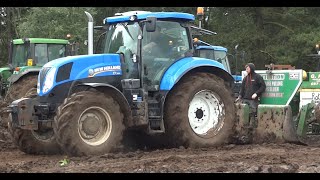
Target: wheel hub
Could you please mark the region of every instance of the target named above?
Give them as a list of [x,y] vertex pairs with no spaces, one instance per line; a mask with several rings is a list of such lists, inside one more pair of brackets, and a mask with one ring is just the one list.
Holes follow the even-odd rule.
[[196,113],[195,111],[196,117],[196,118],[201,119],[204,115],[203,111],[201,110],[203,109],[197,109]]
[[93,136],[98,133],[99,129],[101,126],[101,122],[99,121],[99,117],[98,117],[95,115],[91,113],[89,114],[88,114],[82,118],[81,117],[81,121],[83,121],[83,130],[86,135]]
[[189,105],[188,115],[189,121],[189,123],[193,131],[198,135],[204,137],[211,137],[215,135],[223,125],[224,112],[225,110],[224,105],[219,96],[215,93],[209,90],[203,90],[195,94]]
[[88,144],[93,146],[97,146],[107,141],[111,133],[112,127],[112,121],[110,116],[108,112],[104,109],[100,107],[94,106],[88,108],[83,111],[79,118],[78,125],[79,129],[78,130],[80,136],[83,141]]

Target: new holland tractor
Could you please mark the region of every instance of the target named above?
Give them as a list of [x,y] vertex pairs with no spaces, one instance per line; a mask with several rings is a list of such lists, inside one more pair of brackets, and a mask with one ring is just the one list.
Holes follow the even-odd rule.
[[[227,143],[234,127],[235,111],[232,94],[233,77],[221,63],[208,58],[196,57],[192,34],[194,15],[185,13],[173,12],[128,12],[104,19],[105,31],[101,37],[100,42],[102,54],[94,54],[61,58],[51,61],[43,66],[38,77],[37,89],[38,95],[19,99],[13,102],[10,107],[9,129],[15,142],[22,151],[33,154],[51,154],[59,152],[60,148],[67,154],[79,156],[101,154],[115,150],[121,141],[123,133],[127,128],[136,127],[151,134],[158,133],[165,133],[169,142],[175,146],[198,147],[216,146]],[[162,49],[161,55],[153,56],[157,53],[152,50],[144,50],[145,45],[150,43],[155,32],[160,26],[162,35],[161,40],[167,44],[158,48]]]

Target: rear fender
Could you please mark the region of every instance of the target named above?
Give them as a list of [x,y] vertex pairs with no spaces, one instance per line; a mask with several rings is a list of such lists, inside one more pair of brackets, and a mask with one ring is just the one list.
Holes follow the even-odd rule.
[[16,82],[23,77],[30,74],[38,75],[40,71],[40,69],[29,69],[27,70],[26,70],[19,74],[12,74],[8,79],[8,80],[11,84]]
[[207,72],[218,75],[220,77],[233,84],[234,80],[234,79],[231,74],[229,74],[222,64],[216,61],[209,59],[194,57],[189,57],[181,59],[170,66],[164,73],[160,83],[160,90],[171,90],[174,85],[184,76],[188,73],[192,71],[198,71]]

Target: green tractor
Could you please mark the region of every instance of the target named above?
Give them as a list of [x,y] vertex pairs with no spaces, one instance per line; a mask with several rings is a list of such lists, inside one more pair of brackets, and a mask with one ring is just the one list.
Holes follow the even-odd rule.
[[3,100],[1,107],[2,107],[2,118],[4,118],[6,109],[5,107],[13,101],[22,97],[29,93],[36,93],[36,88],[38,76],[39,72],[43,65],[52,60],[67,56],[72,53],[70,50],[69,41],[64,39],[57,39],[35,38],[25,38],[21,39],[15,39],[11,41],[9,51],[9,58],[8,67],[0,68],[1,82],[1,96]]

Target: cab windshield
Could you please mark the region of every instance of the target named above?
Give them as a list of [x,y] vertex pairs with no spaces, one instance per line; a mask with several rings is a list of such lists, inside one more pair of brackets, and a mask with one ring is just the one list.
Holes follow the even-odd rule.
[[26,49],[24,44],[20,44],[18,45],[13,45],[12,58],[12,65],[15,67],[21,66],[25,66],[27,61],[27,49]]
[[179,22],[166,21],[162,21],[158,20],[155,32],[147,32],[145,27],[144,29],[142,43],[142,57],[152,56],[156,58],[166,58],[174,60],[184,57],[188,51],[192,48],[189,45],[189,39],[187,31],[187,28],[182,26]]
[[229,66],[229,62],[227,57],[227,53],[224,51],[215,50],[207,49],[204,49],[200,50],[200,52],[199,57],[211,59],[215,60],[223,64],[223,65],[229,73],[230,71],[231,73]]
[[66,49],[66,45],[64,44],[35,44],[35,57],[37,65],[42,66],[48,62],[58,58],[65,57]]
[[109,28],[106,34],[105,40],[101,45],[103,49],[103,53],[124,53],[127,51],[131,51],[132,54],[137,54],[137,46],[138,38],[137,40],[139,29],[139,24],[136,22],[132,23],[120,23],[113,25],[109,26]]

